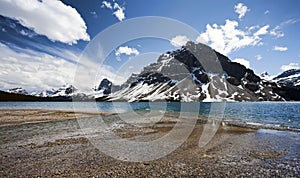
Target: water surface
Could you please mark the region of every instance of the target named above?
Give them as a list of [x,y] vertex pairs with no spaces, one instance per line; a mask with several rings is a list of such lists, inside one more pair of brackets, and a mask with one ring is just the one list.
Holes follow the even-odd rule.
[[[229,102],[225,103],[213,103],[215,107],[219,105],[221,109],[225,104],[224,115],[223,119],[226,121],[231,121],[255,125],[265,125],[275,127],[295,128],[300,130],[300,102]],[[158,110],[162,112],[173,112],[175,113],[182,112],[182,105],[195,107],[195,103],[190,103],[169,102],[165,103],[159,102],[154,102],[150,103],[146,102],[136,102],[132,103],[120,102],[75,102],[77,103],[67,102],[0,102],[0,109],[39,109],[62,110],[74,110],[74,104],[76,105],[76,111],[92,111],[120,113],[134,111],[145,111]],[[199,115],[204,116],[208,116],[211,111],[212,103],[197,103],[199,110]]]

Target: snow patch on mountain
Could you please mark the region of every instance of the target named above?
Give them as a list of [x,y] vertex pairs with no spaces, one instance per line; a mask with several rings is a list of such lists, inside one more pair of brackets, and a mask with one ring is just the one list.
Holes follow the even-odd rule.
[[16,88],[9,89],[5,92],[11,93],[24,95],[28,95],[28,92],[24,89],[20,87],[18,87]]

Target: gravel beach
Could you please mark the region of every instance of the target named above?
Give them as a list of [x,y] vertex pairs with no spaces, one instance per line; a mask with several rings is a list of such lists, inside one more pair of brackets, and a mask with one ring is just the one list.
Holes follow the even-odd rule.
[[[146,162],[130,162],[118,160],[108,156],[97,149],[83,133],[72,111],[28,110],[0,110],[0,177],[300,177],[300,132],[279,131],[266,129],[256,129],[225,125],[221,125],[212,140],[202,148],[198,147],[198,142],[203,130],[203,123],[198,122],[188,139],[177,149],[170,154],[157,160]],[[152,139],[164,135],[170,131],[174,125],[173,121],[166,119],[166,122],[159,122],[151,126],[142,128],[116,128],[112,130],[117,136],[129,139]],[[77,113],[77,118],[88,119],[94,117],[97,113]],[[104,116],[109,113],[100,113]]]

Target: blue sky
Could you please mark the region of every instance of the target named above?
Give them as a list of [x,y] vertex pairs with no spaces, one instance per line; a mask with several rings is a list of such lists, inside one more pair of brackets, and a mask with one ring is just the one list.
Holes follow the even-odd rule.
[[0,89],[6,89],[14,87],[22,87],[31,91],[55,88],[67,83],[72,84],[77,66],[80,62],[80,55],[85,48],[97,35],[112,25],[125,22],[133,18],[147,16],[157,16],[171,18],[190,26],[200,34],[197,38],[191,39],[181,33],[169,40],[145,38],[141,39],[134,39],[116,47],[102,64],[98,64],[98,73],[95,79],[96,83],[103,78],[109,78],[117,83],[124,81],[131,72],[138,72],[143,65],[154,62],[159,54],[171,50],[177,49],[188,40],[205,43],[227,56],[232,60],[239,62],[259,73],[266,71],[273,76],[285,70],[300,67],[299,31],[300,27],[300,0],[253,0],[249,1],[211,0],[119,0],[91,0],[87,1],[75,0],[64,0],[60,1],[50,0],[30,0],[26,1],[10,0],[1,0],[0,5]]

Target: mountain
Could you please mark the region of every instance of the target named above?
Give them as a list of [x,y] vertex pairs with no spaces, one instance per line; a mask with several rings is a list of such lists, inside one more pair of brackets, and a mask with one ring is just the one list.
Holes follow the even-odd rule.
[[30,94],[25,90],[21,88],[16,88],[10,89],[5,92],[6,91],[0,91],[0,101],[44,101],[42,102],[49,101],[71,101],[75,100],[84,101],[89,101],[95,98],[93,97],[95,96],[90,96],[83,93],[80,93],[74,86],[70,85],[65,85],[57,89],[46,90],[39,92],[34,92]]
[[194,101],[280,101],[286,100],[274,91],[274,86],[267,84],[250,69],[238,63],[230,61],[227,57],[215,51],[211,48],[201,43],[197,44],[189,41],[185,46],[175,51],[170,51],[162,55],[158,58],[156,63],[153,63],[147,66],[138,74],[131,75],[127,81],[121,85],[119,90],[111,93],[106,100],[113,101],[181,101],[185,102]]
[[54,94],[56,90],[54,89],[49,89],[51,90],[46,90],[39,92],[33,92],[29,95],[40,97],[50,97]]
[[293,69],[286,71],[277,76],[278,77],[273,78],[273,82],[274,81],[279,84],[283,86],[296,87],[300,88],[300,69]]
[[214,101],[288,101],[290,100],[300,101],[300,70],[292,70],[286,71],[275,77],[270,76],[265,72],[258,76],[253,71],[238,63],[232,61],[227,57],[219,53],[208,46],[200,43],[196,44],[189,41],[186,45],[175,51],[169,51],[159,56],[156,63],[145,66],[139,74],[134,73],[121,85],[115,85],[107,79],[103,79],[93,93],[88,94],[80,92],[77,88],[71,85],[66,85],[56,89],[47,90],[40,92],[36,92],[29,94],[23,88],[15,88],[11,89],[6,92],[0,91],[0,101],[71,101],[75,100],[82,101],[92,101],[96,99],[96,101],[127,101],[131,102],[140,101],[180,101],[184,102],[199,101],[209,102]]
[[300,101],[300,69],[292,69],[287,71],[286,71],[277,76],[270,81],[274,86],[274,82],[278,87],[274,88],[274,91],[287,100]]
[[39,101],[44,102],[51,101],[72,101],[72,98],[70,97],[60,97],[62,96],[54,97],[40,97],[34,96],[27,94],[27,95],[15,93],[11,93],[3,91],[0,91],[0,101]]
[[24,95],[28,95],[28,92],[24,89],[20,87],[16,87],[18,88],[14,88],[7,90],[8,93],[19,94]]
[[100,92],[104,94],[102,95],[109,95],[111,92],[112,82],[107,79],[103,79],[98,87],[96,91],[100,91]]
[[63,85],[63,86],[57,89],[45,90],[41,92],[35,92],[31,93],[32,96],[43,97],[52,97],[65,96],[63,97],[74,96],[72,95],[76,94],[77,88],[73,87],[75,86],[69,85]]
[[116,85],[115,86],[112,82],[105,78],[105,79],[102,80],[99,85],[98,88],[95,89],[94,97],[98,99],[96,100],[106,100],[106,99],[111,93],[116,91],[120,89],[120,86]]

